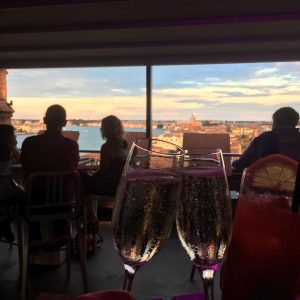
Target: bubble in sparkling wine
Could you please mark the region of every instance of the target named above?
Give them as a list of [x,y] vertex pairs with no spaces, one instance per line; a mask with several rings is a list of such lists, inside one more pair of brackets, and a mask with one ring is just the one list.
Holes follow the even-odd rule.
[[197,168],[186,168],[181,170],[181,172],[184,176],[199,177],[215,177],[224,176],[224,171],[222,167],[217,167],[219,168],[208,169],[210,168],[205,168],[201,169]]
[[157,253],[162,246],[163,242],[168,238],[174,221],[176,209],[176,201],[178,197],[180,185],[178,175],[175,173],[156,170],[130,170],[122,179],[120,188],[116,200],[118,204],[114,212],[113,220],[114,230],[114,239],[115,245],[124,263],[134,266],[138,266],[147,261]]
[[178,233],[181,242],[193,263],[202,267],[215,265],[220,262],[223,258],[229,242],[231,233],[231,210],[226,182],[222,168],[211,170],[203,170],[187,169],[182,172],[182,187],[177,213],[176,221]]

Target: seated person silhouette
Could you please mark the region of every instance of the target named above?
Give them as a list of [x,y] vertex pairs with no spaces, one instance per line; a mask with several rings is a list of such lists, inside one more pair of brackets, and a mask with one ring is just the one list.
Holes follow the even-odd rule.
[[[61,106],[56,104],[48,107],[44,118],[44,122],[46,125],[46,131],[39,135],[29,137],[24,140],[21,151],[21,160],[23,169],[25,184],[31,174],[37,172],[72,171],[76,169],[79,159],[79,148],[77,142],[63,136],[62,133],[62,129],[66,124],[66,110]],[[42,239],[39,229],[39,224],[31,224],[29,234],[29,239],[38,241]],[[55,227],[54,231],[55,236],[63,235],[64,226],[61,226],[61,222],[55,222]]]
[[47,110],[44,118],[44,122],[46,125],[46,131],[39,135],[29,137],[24,140],[21,151],[21,160],[23,168],[25,182],[29,177],[33,172],[55,171],[71,171],[76,170],[79,159],[79,148],[77,142],[63,136],[62,129],[66,124],[66,111],[61,105],[52,105]]
[[[101,123],[101,137],[107,141],[102,146],[100,151],[101,155],[100,166],[93,174],[87,174],[83,173],[83,181],[87,194],[94,194],[99,195],[114,196],[125,164],[127,155],[126,156],[127,143],[125,139],[123,138],[124,132],[123,126],[121,122],[116,116],[111,115],[104,118]],[[97,223],[97,219],[92,212],[92,207],[90,202],[88,205],[88,213],[93,223]]]
[[13,181],[12,174],[12,165],[13,161],[17,161],[19,158],[19,153],[16,144],[17,144],[14,130],[13,126],[6,124],[1,124],[0,127],[0,191],[0,202],[1,206],[0,217],[0,238],[3,238],[11,242],[14,240],[14,236],[11,230],[11,223],[12,219],[10,211],[11,205],[21,204],[25,196],[25,193],[23,189]]
[[282,107],[273,114],[273,120],[272,131],[265,132],[254,139],[239,159],[234,161],[232,165],[235,170],[239,172],[248,167],[260,158],[273,154],[281,154],[289,157],[295,160],[299,160],[300,150],[300,135],[299,131],[296,127],[299,121],[299,113],[290,107]]

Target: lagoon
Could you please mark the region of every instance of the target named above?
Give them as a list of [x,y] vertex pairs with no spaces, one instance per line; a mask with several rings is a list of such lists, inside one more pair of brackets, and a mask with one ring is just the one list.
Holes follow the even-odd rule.
[[[63,130],[79,131],[80,135],[78,141],[80,150],[86,150],[99,151],[102,145],[105,141],[101,138],[100,131],[99,127],[89,126],[66,126]],[[17,148],[21,148],[23,142],[26,137],[31,136],[36,134],[25,134],[23,135],[17,135]],[[125,132],[135,132],[133,131],[146,132],[145,128],[125,128]],[[153,134],[157,134],[156,135],[164,133],[165,129],[153,129]]]

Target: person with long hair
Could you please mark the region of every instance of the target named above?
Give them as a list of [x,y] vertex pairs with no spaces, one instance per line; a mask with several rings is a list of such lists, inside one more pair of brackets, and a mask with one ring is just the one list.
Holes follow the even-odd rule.
[[0,216],[0,238],[4,238],[11,242],[14,240],[14,236],[11,230],[11,214],[10,212],[12,205],[18,205],[21,200],[24,196],[24,191],[21,186],[15,183],[12,177],[12,162],[19,160],[19,152],[16,146],[17,144],[14,130],[13,126],[6,124],[1,124],[0,127],[0,203],[1,207]]
[[114,196],[126,161],[126,155],[127,143],[123,136],[124,136],[124,130],[121,121],[114,114],[106,117],[102,120],[100,129],[102,137],[106,142],[102,146],[100,152],[101,158],[99,168],[91,175],[85,178],[85,184],[87,193],[101,195]]
[[[99,195],[114,196],[125,164],[127,155],[127,143],[123,136],[124,136],[124,129],[121,120],[112,114],[102,119],[100,130],[102,137],[106,141],[102,146],[100,152],[101,158],[99,168],[92,174],[83,174],[83,181],[86,194],[94,194]],[[98,225],[97,227],[98,220],[92,208],[92,203],[88,202],[87,207],[89,218],[91,223],[97,232]]]

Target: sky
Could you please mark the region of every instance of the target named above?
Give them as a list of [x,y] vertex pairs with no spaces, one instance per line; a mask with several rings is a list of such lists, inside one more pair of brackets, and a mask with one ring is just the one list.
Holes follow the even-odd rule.
[[[188,120],[193,113],[200,120],[229,120],[270,121],[273,112],[277,109],[284,106],[291,106],[300,112],[300,62],[276,62],[268,63],[219,64],[201,65],[153,66],[153,120]],[[14,119],[42,119],[47,107],[53,104],[62,104],[66,109],[68,119],[101,119],[110,114],[114,114],[122,119],[145,120],[146,88],[146,72],[145,67],[115,67],[111,68],[75,68],[53,69],[9,69],[7,77],[8,101],[13,100]]]

